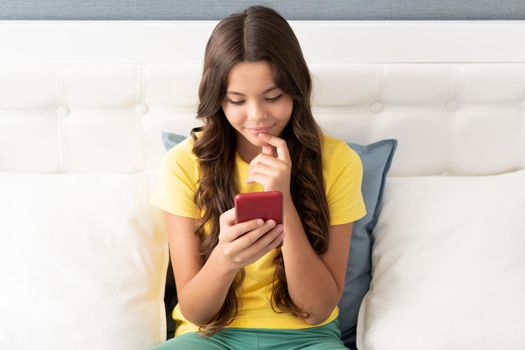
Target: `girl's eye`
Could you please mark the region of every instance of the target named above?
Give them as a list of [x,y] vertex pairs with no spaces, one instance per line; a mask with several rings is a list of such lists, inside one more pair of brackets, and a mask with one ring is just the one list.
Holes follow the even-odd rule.
[[278,96],[266,99],[268,100],[274,102],[272,101],[276,101],[283,95],[278,95]]
[[[270,98],[265,99],[271,102],[277,101],[282,95],[278,95],[278,96]],[[229,102],[235,105],[240,105],[244,103],[244,101],[236,101],[230,100],[228,99]]]

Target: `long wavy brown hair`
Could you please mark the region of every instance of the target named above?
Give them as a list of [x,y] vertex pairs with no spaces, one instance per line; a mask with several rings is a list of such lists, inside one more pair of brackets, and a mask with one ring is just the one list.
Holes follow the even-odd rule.
[[[271,64],[275,84],[294,99],[291,119],[280,135],[287,142],[292,162],[291,195],[310,243],[318,254],[324,253],[328,247],[329,215],[322,172],[321,131],[311,112],[311,94],[312,84],[310,74],[297,38],[286,20],[274,10],[263,6],[252,6],[242,12],[233,14],[220,21],[214,29],[205,49],[203,73],[199,88],[198,119],[202,120],[203,126],[193,129],[191,133],[194,143],[193,150],[200,164],[201,176],[194,199],[196,204],[204,213],[196,232],[201,241],[200,249],[203,262],[207,260],[218,243],[220,229],[219,218],[222,213],[234,206],[234,197],[237,192],[234,177],[236,142],[236,132],[226,119],[221,103],[226,93],[228,73],[236,63],[247,61],[251,62],[265,60]],[[280,251],[274,261],[275,271],[272,299],[272,308],[277,312],[287,312],[304,319],[309,315],[294,304],[288,292],[283,257]],[[236,291],[244,279],[245,273],[243,268],[235,278],[219,311],[208,323],[199,328],[201,335],[212,335],[233,321],[239,308]]]

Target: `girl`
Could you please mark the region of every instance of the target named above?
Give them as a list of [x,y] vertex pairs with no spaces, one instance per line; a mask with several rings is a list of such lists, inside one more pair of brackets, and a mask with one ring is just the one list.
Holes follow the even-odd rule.
[[[311,113],[311,78],[298,41],[287,21],[271,8],[255,6],[222,19],[215,28],[206,46],[202,78],[199,89],[198,117],[204,125],[191,131],[191,137],[169,150],[162,164],[159,183],[152,197],[152,203],[164,211],[179,303],[172,313],[177,325],[176,336],[156,349],[346,349],[340,339],[337,305],[342,294],[353,222],[366,214],[361,192],[362,165],[358,155],[342,141],[322,134]],[[283,225],[278,225],[272,220],[256,220],[235,224],[234,197],[238,192],[279,191],[283,194]]]

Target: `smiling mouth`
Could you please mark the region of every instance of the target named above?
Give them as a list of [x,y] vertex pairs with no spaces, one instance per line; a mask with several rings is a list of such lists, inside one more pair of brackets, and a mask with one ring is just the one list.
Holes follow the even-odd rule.
[[247,128],[249,131],[255,134],[264,133],[266,133],[274,127],[272,126],[268,126],[270,127],[258,128]]

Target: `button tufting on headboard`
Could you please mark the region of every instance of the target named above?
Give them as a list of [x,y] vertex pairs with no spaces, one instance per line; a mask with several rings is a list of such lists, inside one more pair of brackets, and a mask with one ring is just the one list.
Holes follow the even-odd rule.
[[59,106],[56,111],[58,117],[65,117],[69,115],[70,113],[70,109],[66,106]]
[[448,109],[450,111],[454,111],[458,109],[459,105],[457,101],[455,100],[451,100],[446,103],[446,109]]
[[[446,171],[453,175],[494,174],[525,167],[525,48],[503,41],[524,36],[525,24],[409,22],[332,22],[314,23],[292,22],[312,75],[312,112],[324,131],[347,141],[365,144],[386,138],[397,138],[398,146],[389,176],[436,175]],[[1,37],[0,68],[0,171],[27,172],[133,172],[158,168],[165,150],[160,140],[164,130],[185,135],[201,123],[196,119],[199,85],[206,42],[216,22],[208,21],[186,23],[162,22],[154,23],[52,22],[0,23],[9,36]],[[466,44],[464,39],[477,33],[483,33],[483,41]]]
[[383,105],[379,102],[373,102],[370,106],[370,110],[374,113],[378,113],[382,111],[383,109]]
[[144,115],[148,113],[148,107],[146,105],[142,104],[139,104],[135,106],[135,112],[139,115]]

